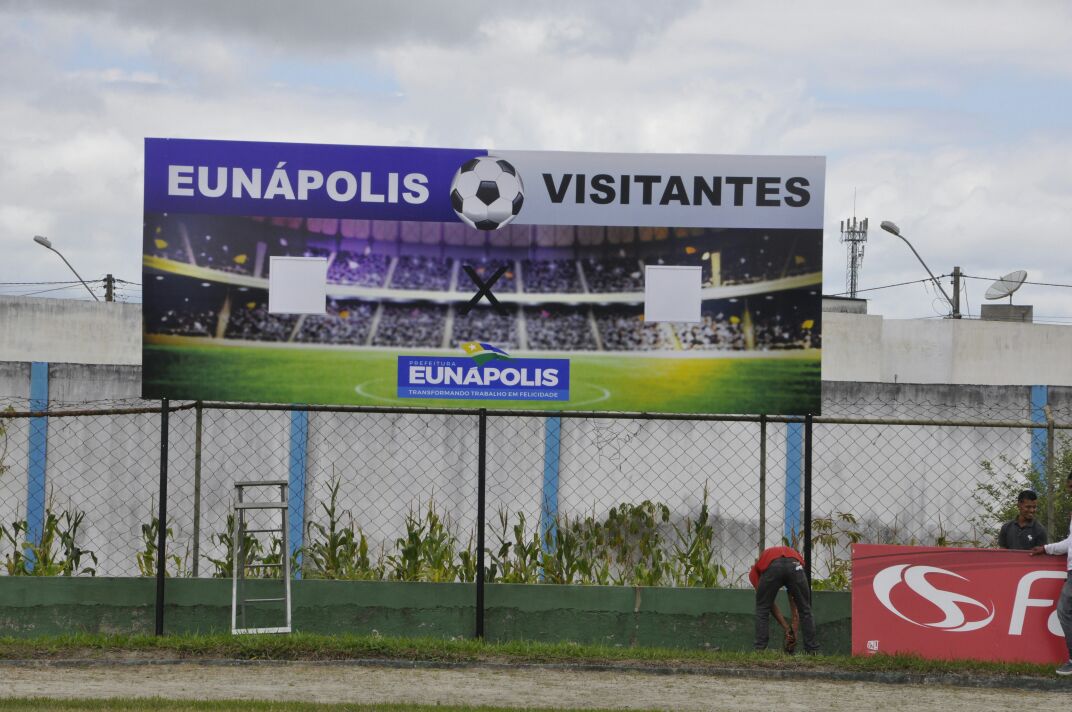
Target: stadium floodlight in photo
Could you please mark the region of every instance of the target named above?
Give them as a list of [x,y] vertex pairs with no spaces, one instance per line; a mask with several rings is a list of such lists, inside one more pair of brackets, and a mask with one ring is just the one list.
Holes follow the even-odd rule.
[[270,261],[270,272],[268,296],[269,301],[268,312],[272,314],[325,314],[327,278],[327,259],[320,257],[291,257],[271,256]]
[[646,322],[701,323],[701,267],[694,266],[647,265],[645,269],[645,301],[644,318]]
[[148,398],[327,404],[688,413],[818,414],[820,405],[822,242],[825,160],[817,157],[620,154],[293,144],[147,139],[145,176],[143,395]]

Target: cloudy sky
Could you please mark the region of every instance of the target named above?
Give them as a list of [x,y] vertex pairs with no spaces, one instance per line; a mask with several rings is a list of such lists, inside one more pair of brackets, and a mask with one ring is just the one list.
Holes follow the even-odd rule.
[[[337,143],[634,152],[825,155],[828,159],[824,293],[844,292],[846,251],[839,241],[839,221],[854,214],[872,220],[860,282],[861,290],[921,279],[925,273],[903,242],[877,229],[883,219],[898,223],[936,275],[960,265],[968,276],[991,278],[1022,267],[1031,282],[1072,285],[1072,4],[1060,0],[1025,2],[704,2],[692,0],[516,3],[475,1],[386,3],[187,0],[177,3],[0,0],[0,283],[66,281],[71,274],[57,257],[31,242],[33,234],[47,235],[87,280],[109,274],[140,282],[143,140],[147,136]],[[870,311],[892,318],[933,318],[945,311],[934,290],[915,284],[868,292]],[[1036,320],[1072,324],[1072,288],[1028,284],[1015,299],[1035,306]],[[968,279],[967,309],[977,315],[988,280]],[[2,284],[0,294],[26,294],[49,286]],[[41,295],[79,298],[80,287]],[[121,297],[140,300],[138,288],[128,285]]]

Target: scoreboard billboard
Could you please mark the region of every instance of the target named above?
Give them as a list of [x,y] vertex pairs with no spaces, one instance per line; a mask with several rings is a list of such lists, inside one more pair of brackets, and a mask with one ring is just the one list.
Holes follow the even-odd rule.
[[820,403],[822,243],[825,161],[819,157],[617,154],[147,139],[145,168],[143,393],[144,397],[310,404],[430,406],[691,413],[818,414]]

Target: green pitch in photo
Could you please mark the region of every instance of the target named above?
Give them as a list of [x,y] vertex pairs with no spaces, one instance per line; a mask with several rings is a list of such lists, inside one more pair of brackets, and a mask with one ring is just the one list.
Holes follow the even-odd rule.
[[[348,347],[319,347],[210,343],[191,337],[150,336],[145,343],[143,393],[147,398],[339,405],[561,410],[592,410],[630,412],[789,414],[820,413],[820,353],[819,349],[721,354],[642,355],[598,352],[556,353],[555,358],[569,358],[571,387],[569,401],[486,400],[398,398],[397,351]],[[405,355],[418,356],[445,355],[442,351],[415,350]]]

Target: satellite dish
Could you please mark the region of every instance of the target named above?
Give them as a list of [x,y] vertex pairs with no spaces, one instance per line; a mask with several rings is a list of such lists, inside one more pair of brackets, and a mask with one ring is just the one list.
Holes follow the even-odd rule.
[[1019,289],[1027,278],[1027,272],[1024,270],[1017,270],[1007,274],[992,284],[986,291],[985,296],[986,300],[994,300],[1009,297],[1011,302],[1011,295]]

